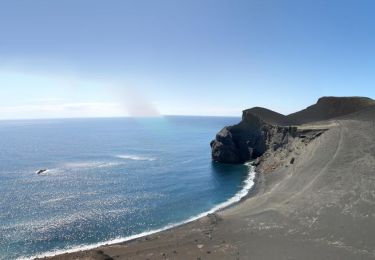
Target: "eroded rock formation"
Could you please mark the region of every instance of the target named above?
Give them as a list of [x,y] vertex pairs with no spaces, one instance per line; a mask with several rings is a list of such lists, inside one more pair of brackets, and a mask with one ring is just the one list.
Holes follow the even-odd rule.
[[243,111],[241,122],[235,125],[225,127],[217,134],[215,140],[211,141],[212,157],[214,161],[225,163],[242,163],[262,156],[267,150],[274,151],[285,146],[296,137],[303,139],[307,142],[321,135],[325,130],[304,129],[300,130],[297,126],[302,124],[335,118],[354,113],[375,105],[375,101],[369,98],[357,97],[321,97],[317,103],[301,111],[285,116],[276,112],[260,107],[256,107],[249,109]]
[[275,150],[289,142],[290,138],[294,138],[297,133],[297,128],[292,126],[283,126],[273,125],[265,121],[257,115],[252,114],[251,112],[245,111],[243,112],[242,121],[238,124],[233,126],[225,127],[216,135],[216,139],[211,142],[212,153],[212,157],[214,161],[226,163],[241,163],[259,157],[267,150],[271,148]]

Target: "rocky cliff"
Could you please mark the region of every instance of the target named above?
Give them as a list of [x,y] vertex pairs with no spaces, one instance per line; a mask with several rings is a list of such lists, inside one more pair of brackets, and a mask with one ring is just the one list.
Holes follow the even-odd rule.
[[243,111],[242,119],[240,123],[232,126],[226,126],[217,134],[215,139],[211,142],[212,158],[215,161],[225,163],[242,163],[260,157],[268,150],[275,151],[281,147],[284,147],[294,139],[299,138],[307,140],[313,139],[317,136],[321,135],[324,129],[305,129],[301,130],[296,126],[306,123],[335,118],[353,113],[375,105],[375,101],[369,98],[357,97],[321,97],[317,103],[301,111],[285,116],[276,112],[263,108],[257,107],[249,109]]
[[212,153],[212,157],[214,161],[226,163],[242,163],[251,159],[254,159],[260,156],[267,150],[271,148],[275,150],[281,146],[286,144],[297,135],[297,127],[291,126],[280,126],[271,124],[262,119],[259,115],[255,115],[248,111],[244,111],[241,122],[237,125],[225,127],[216,135],[216,139],[211,142]]

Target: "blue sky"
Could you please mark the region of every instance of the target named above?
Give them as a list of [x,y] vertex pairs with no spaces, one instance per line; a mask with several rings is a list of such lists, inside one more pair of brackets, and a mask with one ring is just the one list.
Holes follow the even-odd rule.
[[375,97],[375,34],[374,1],[298,0],[226,0],[148,0],[120,1],[76,0],[50,1],[44,0],[0,1],[0,119],[27,118],[117,116],[134,116],[168,114],[199,115],[222,115],[239,116],[243,109],[254,106],[264,106],[283,113],[290,113],[314,103],[318,97],[325,95],[347,96],[352,95]]

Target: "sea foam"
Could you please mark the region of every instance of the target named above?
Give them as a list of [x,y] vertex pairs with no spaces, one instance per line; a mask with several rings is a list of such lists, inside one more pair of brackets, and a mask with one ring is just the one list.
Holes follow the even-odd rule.
[[92,161],[87,161],[83,162],[70,162],[65,164],[64,167],[64,168],[75,169],[83,169],[102,168],[109,168],[121,165],[121,163],[117,162],[110,162]]
[[122,154],[124,155],[117,155],[114,157],[121,159],[129,160],[142,161],[153,161],[157,159],[153,157],[137,156],[139,155]]

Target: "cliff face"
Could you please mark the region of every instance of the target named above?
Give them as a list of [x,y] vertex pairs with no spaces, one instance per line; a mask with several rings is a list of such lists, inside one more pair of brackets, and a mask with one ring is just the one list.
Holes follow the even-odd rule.
[[290,139],[295,137],[297,133],[297,127],[288,127],[273,125],[265,121],[257,115],[256,115],[244,110],[241,122],[238,124],[233,126],[225,127],[216,135],[216,139],[211,142],[212,153],[212,157],[214,161],[226,163],[242,163],[251,159],[254,159],[262,155],[267,149],[276,149],[279,147],[288,143]]
[[260,157],[268,150],[276,150],[281,147],[284,147],[295,138],[306,138],[306,133],[308,133],[308,138],[314,138],[322,133],[322,130],[298,130],[297,125],[312,122],[330,119],[350,114],[375,105],[375,101],[369,98],[357,97],[346,97],[342,98],[334,97],[324,97],[319,99],[317,103],[301,111],[285,116],[276,112],[263,108],[257,107],[245,110],[244,109],[241,122],[235,125],[225,127],[217,134],[215,140],[211,141],[212,157],[214,161],[225,163],[242,163]]

